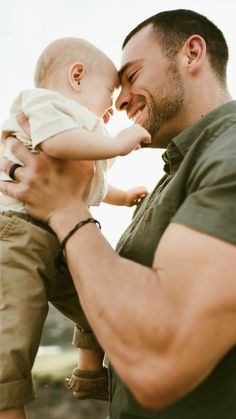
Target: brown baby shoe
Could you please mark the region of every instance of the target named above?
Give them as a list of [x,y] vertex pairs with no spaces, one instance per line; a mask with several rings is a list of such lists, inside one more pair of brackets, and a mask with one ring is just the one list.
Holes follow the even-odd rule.
[[74,368],[71,378],[65,378],[65,386],[68,390],[72,390],[74,395],[78,399],[92,399],[103,400],[108,401],[108,379],[107,368],[103,367],[101,371],[83,371],[78,368]]

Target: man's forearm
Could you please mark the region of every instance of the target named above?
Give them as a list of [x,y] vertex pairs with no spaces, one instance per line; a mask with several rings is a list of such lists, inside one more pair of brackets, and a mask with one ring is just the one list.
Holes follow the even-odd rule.
[[[86,224],[71,237],[66,246],[66,258],[82,305],[88,319],[97,337],[117,371],[127,384],[133,389],[132,381],[138,371],[145,370],[147,362],[158,359],[158,351],[162,352],[172,339],[174,335],[175,324],[176,318],[171,314],[172,308],[163,292],[162,287],[155,272],[151,269],[125,259],[116,254],[112,248],[102,235],[95,224]],[[67,220],[57,222],[58,227],[54,227],[61,239],[66,233],[66,224],[69,231],[72,227],[71,215]],[[92,215],[85,209],[74,217],[74,224]],[[64,233],[60,234],[63,227]]]
[[[205,259],[211,261],[215,254],[224,254],[231,264],[235,251],[232,245],[224,252],[225,245],[218,240],[209,238],[190,229],[176,225],[169,227],[156,252],[152,269],[118,256],[94,224],[86,224],[69,239],[66,248],[67,261],[84,310],[95,333],[119,375],[142,404],[148,407],[163,407],[177,400],[195,387],[207,376],[218,361],[235,342],[234,327],[235,311],[227,300],[230,296],[226,296],[223,308],[215,290],[206,294],[206,287],[213,287],[218,275],[219,282],[225,267],[216,275],[215,270],[210,272]],[[58,222],[59,228],[54,228],[58,232],[67,225],[68,231],[72,227],[71,223],[80,221],[92,215],[85,209]],[[212,336],[224,328],[225,321],[229,323],[228,331],[218,341],[218,345],[210,352],[206,351],[212,340]],[[226,278],[232,289],[233,273]],[[179,250],[179,237],[184,237],[183,246]],[[204,260],[202,252],[203,242],[205,247]]]
[[[116,340],[124,341],[126,346],[130,346],[129,351],[133,345],[133,350],[143,342],[145,332],[142,329],[142,323],[144,324],[149,317],[150,311],[150,296],[152,295],[156,305],[158,297],[161,293],[161,288],[158,282],[156,274],[150,269],[121,257],[115,252],[103,236],[98,228],[95,224],[86,224],[73,235],[69,240],[66,247],[66,259],[82,304],[90,322],[102,344],[105,350],[112,356],[114,349],[112,342],[112,334]],[[160,303],[158,310],[161,310]],[[156,318],[153,322],[156,324]],[[131,356],[133,359],[134,353]]]

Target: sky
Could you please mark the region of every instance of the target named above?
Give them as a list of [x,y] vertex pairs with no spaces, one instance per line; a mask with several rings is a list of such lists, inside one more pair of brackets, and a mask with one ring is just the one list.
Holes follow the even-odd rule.
[[[9,0],[0,2],[0,14],[1,18],[0,29],[1,70],[0,87],[0,125],[8,115],[11,103],[20,90],[33,87],[33,76],[35,64],[43,49],[54,39],[66,36],[72,36],[84,38],[93,43],[111,57],[117,67],[119,67],[122,41],[130,30],[146,18],[161,11],[182,8],[190,9],[203,14],[215,23],[223,32],[229,47],[230,55],[228,70],[228,84],[232,97],[236,99],[236,55],[235,24],[236,6],[235,0],[167,0],[163,1],[149,0],[39,0]],[[109,182],[115,186],[127,189],[137,185],[145,185],[150,191],[162,174],[162,162],[161,155],[164,150],[140,150],[132,153],[128,156],[118,158],[109,173]],[[113,247],[130,220],[134,209],[103,204],[98,208],[93,208],[92,213],[100,220],[104,234]],[[112,134],[130,124],[125,115],[121,113],[115,113],[113,120],[109,123],[108,130]]]

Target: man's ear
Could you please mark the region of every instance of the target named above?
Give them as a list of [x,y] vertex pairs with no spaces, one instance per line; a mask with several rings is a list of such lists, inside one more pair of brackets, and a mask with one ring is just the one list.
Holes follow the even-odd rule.
[[83,75],[84,71],[85,71],[85,67],[83,63],[77,62],[78,63],[73,63],[70,67],[68,71],[68,80],[71,86],[74,91],[78,92],[81,90],[81,86],[80,85]]
[[192,36],[188,38],[183,47],[182,50],[183,57],[182,62],[188,72],[193,74],[199,71],[206,57],[206,43],[204,39],[199,35],[192,35]]

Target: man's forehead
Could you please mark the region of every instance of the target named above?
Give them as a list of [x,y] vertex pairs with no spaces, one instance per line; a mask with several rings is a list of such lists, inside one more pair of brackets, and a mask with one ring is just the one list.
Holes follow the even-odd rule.
[[117,89],[120,87],[120,82],[119,73],[117,73],[114,85],[114,88]]
[[122,52],[121,59],[121,66],[119,72],[119,77],[126,71],[128,67],[139,60],[142,60],[144,56],[148,53],[151,47],[157,44],[157,40],[153,37],[153,28],[150,24],[141,29],[131,37],[125,46]]

